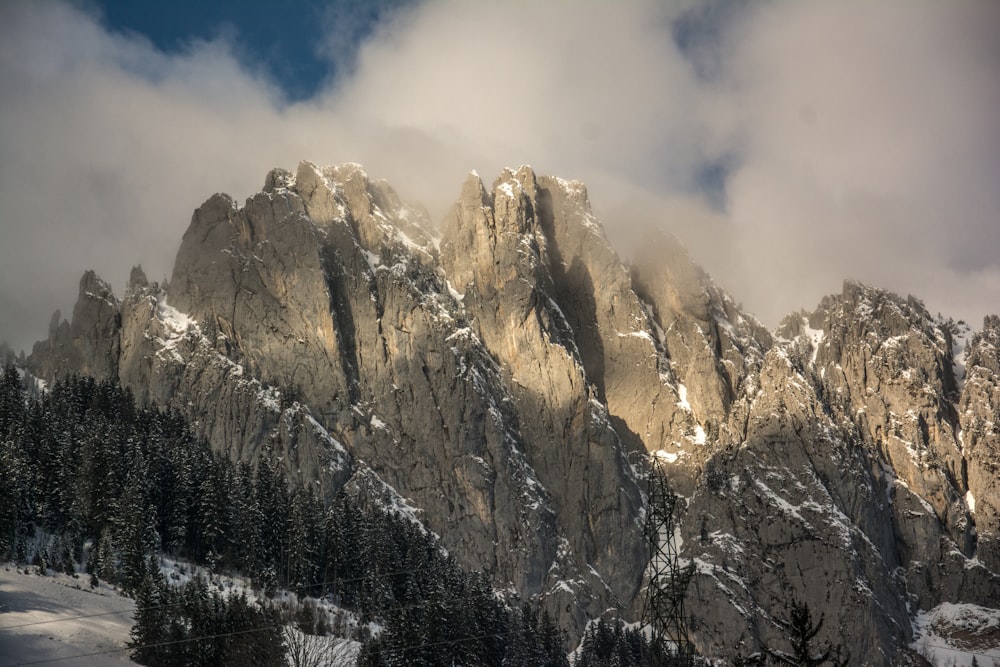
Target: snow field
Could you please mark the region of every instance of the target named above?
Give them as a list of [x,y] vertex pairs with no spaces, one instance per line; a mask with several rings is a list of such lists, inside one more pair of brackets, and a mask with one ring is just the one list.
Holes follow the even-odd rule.
[[133,620],[134,601],[122,596],[104,583],[91,590],[84,575],[77,578],[62,574],[39,576],[26,567],[18,568],[6,563],[0,570],[0,667],[6,667],[39,661],[59,661],[53,664],[69,667],[118,667],[137,664],[129,659],[126,647]]

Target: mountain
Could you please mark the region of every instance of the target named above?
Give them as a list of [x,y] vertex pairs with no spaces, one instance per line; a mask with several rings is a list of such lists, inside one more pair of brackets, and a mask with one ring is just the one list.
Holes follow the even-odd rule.
[[138,398],[178,410],[215,449],[243,462],[267,457],[329,496],[339,491],[407,513],[433,533],[462,564],[486,571],[497,588],[540,599],[560,623],[580,633],[587,620],[607,613],[639,618],[648,551],[643,534],[646,498],[642,473],[652,452],[681,498],[677,546],[696,571],[687,593],[692,637],[702,654],[724,658],[782,641],[785,609],[795,599],[824,614],[819,640],[849,639],[853,665],[923,664],[912,648],[915,621],[949,603],[1000,608],[1000,318],[990,316],[962,350],[968,327],[929,315],[920,301],[851,282],[810,311],[789,315],[773,334],[738,306],[669,236],[653,235],[628,266],[612,248],[581,183],[537,175],[528,167],[504,171],[489,187],[473,172],[440,226],[355,164],[322,168],[304,161],[295,174],[278,168],[267,175],[263,190],[241,205],[216,193],[194,212],[168,285],[151,284],[137,267],[121,300],[91,271],[84,275],[71,321],[54,316],[48,339],[37,344],[26,362],[31,373],[47,381],[72,371],[118,380]]

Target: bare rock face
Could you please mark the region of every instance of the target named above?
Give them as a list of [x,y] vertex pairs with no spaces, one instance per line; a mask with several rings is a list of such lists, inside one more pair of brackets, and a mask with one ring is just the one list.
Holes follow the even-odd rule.
[[109,285],[98,277],[93,271],[88,271],[81,277],[78,299],[70,322],[62,320],[58,310],[53,316],[49,329],[49,339],[35,344],[29,363],[30,371],[39,377],[52,378],[60,377],[65,373],[76,372],[102,379],[116,376],[119,347],[120,318],[118,311],[120,306]]
[[[741,312],[734,302],[692,261],[674,236],[659,235],[649,239],[638,253],[631,270],[632,280],[637,293],[647,305],[662,348],[676,382],[677,404],[682,410],[675,414],[671,440],[679,456],[688,457],[698,470],[713,453],[714,447],[731,445],[743,441],[751,401],[759,389],[759,375],[764,356],[772,344],[772,337],[753,317]],[[682,492],[689,490],[691,482],[679,480],[675,483]]]
[[309,405],[314,418],[346,444],[358,469],[368,470],[420,509],[425,523],[465,560],[530,595],[541,591],[561,543],[551,495],[538,484],[523,449],[508,393],[496,365],[467,324],[432,264],[437,252],[418,210],[405,207],[384,183],[372,183],[358,165],[321,169],[303,162],[294,178],[286,172],[271,172],[266,191],[250,199],[242,210],[217,195],[198,211],[180,249],[171,288],[171,299],[185,312],[215,331],[215,350],[282,395]]
[[688,594],[692,636],[701,653],[723,659],[785,641],[780,620],[793,597],[825,615],[820,641],[849,644],[854,665],[922,664],[914,651],[913,614],[955,601],[995,608],[1000,597],[1000,430],[1000,319],[990,316],[962,353],[963,326],[930,316],[919,301],[850,282],[811,312],[791,314],[772,335],[734,303],[670,236],[653,236],[627,267],[611,247],[581,183],[537,175],[528,167],[503,171],[489,187],[473,172],[436,234],[425,214],[354,164],[321,168],[305,161],[294,172],[277,169],[267,175],[263,190],[240,206],[227,195],[215,194],[196,210],[181,244],[169,288],[152,283],[136,268],[121,301],[92,273],[85,274],[71,322],[54,319],[48,341],[37,344],[27,366],[48,380],[72,371],[117,378],[139,398],[182,411],[205,439],[237,461],[276,460],[300,482],[413,513],[464,565],[485,570],[499,588],[538,599],[578,637],[588,619],[610,612],[638,619],[649,549],[642,534],[644,461],[655,461],[681,497],[675,543],[696,572]]
[[544,176],[535,187],[538,216],[545,237],[550,260],[549,269],[555,296],[571,327],[581,361],[599,401],[606,404],[616,431],[630,452],[661,448],[674,440],[683,418],[678,416],[677,398],[667,362],[645,305],[635,291],[627,269],[609,243],[600,224],[593,215],[585,186],[579,183]]
[[996,410],[1000,403],[1000,317],[988,316],[984,321],[982,330],[973,337],[965,359],[964,388],[958,405],[960,422],[959,440],[964,456],[959,478],[966,490],[964,501],[976,526],[977,541],[974,555],[991,571],[1000,573],[1000,434]]
[[814,386],[780,345],[767,352],[758,376],[741,444],[718,451],[709,462],[688,507],[683,530],[686,551],[694,556],[697,567],[692,602],[699,638],[709,644],[737,647],[746,655],[763,643],[781,648],[785,633],[778,620],[787,617],[788,600],[796,599],[825,614],[820,641],[842,643],[842,637],[851,637],[850,649],[858,664],[907,664],[902,648],[912,641],[905,581],[894,570],[899,561],[891,529],[891,514],[872,471],[871,462],[851,430],[831,419]]
[[181,243],[171,283],[171,301],[180,312],[187,313],[207,329],[224,336],[227,357],[246,364],[250,372],[264,382],[290,390],[302,390],[306,403],[315,404],[315,396],[346,397],[350,394],[348,369],[343,366],[351,360],[330,307],[330,295],[325,287],[324,262],[319,241],[320,231],[306,215],[301,199],[287,192],[275,194],[261,193],[251,198],[241,210],[225,195],[216,195],[195,212],[192,222]]
[[[577,340],[552,276],[554,240],[546,235],[543,220],[551,191],[540,186],[531,170],[523,167],[517,172],[504,171],[489,194],[476,174],[468,178],[461,197],[445,221],[441,261],[446,274],[460,281],[451,287],[459,291],[464,309],[485,345],[498,360],[518,414],[528,417],[519,421],[530,464],[550,493],[568,538],[552,563],[560,578],[549,582],[552,595],[562,595],[563,587],[555,585],[573,571],[596,586],[607,587],[618,597],[632,598],[643,559],[642,538],[637,525],[622,518],[639,516],[640,497],[619,439],[608,418],[607,407],[597,399],[598,388],[590,383]],[[587,564],[592,563],[602,580],[591,575]]]
[[[906,648],[913,640],[909,614],[915,609],[930,610],[947,601],[990,605],[1000,598],[1000,578],[975,555],[980,552],[963,476],[971,457],[958,427],[956,404],[985,405],[992,399],[961,396],[953,348],[954,324],[932,319],[919,301],[848,282],[841,294],[826,298],[815,312],[789,316],[778,329],[775,347],[768,352],[749,410],[743,439],[737,451],[721,451],[706,467],[706,486],[694,497],[684,529],[692,533],[691,519],[697,517],[703,543],[699,576],[716,583],[712,592],[744,608],[759,607],[759,618],[780,616],[780,607],[754,594],[753,590],[790,591],[814,608],[824,608],[831,641],[839,635],[856,638],[851,650],[860,664],[918,664],[919,659]],[[745,637],[726,637],[753,647],[775,630],[774,623],[747,627]],[[709,495],[723,496],[739,510],[721,514]],[[727,623],[708,623],[707,631],[726,635]],[[772,582],[761,589],[747,583],[757,576]],[[747,561],[747,553],[768,558]],[[720,607],[708,597],[708,610]]]
[[[303,162],[295,174],[277,169],[267,176],[264,189],[240,207],[227,195],[215,195],[196,210],[179,249],[169,289],[151,283],[136,270],[111,322],[120,329],[113,366],[101,371],[132,388],[138,398],[181,410],[216,448],[239,460],[271,457],[303,481],[332,493],[342,488],[411,508],[467,566],[485,569],[500,586],[545,599],[550,610],[572,628],[612,606],[632,602],[641,583],[645,551],[640,525],[641,493],[623,446],[583,365],[572,328],[561,310],[544,247],[548,242],[525,188],[540,191],[530,170],[505,176],[519,196],[487,195],[478,179],[468,185],[456,209],[468,211],[462,232],[484,241],[464,247],[445,241],[444,254],[458,248],[465,264],[439,259],[438,241],[421,210],[404,204],[384,182],[372,181],[358,164],[323,168]],[[64,368],[90,368],[103,356],[87,349],[75,358],[54,357],[39,348],[38,369],[53,359]],[[70,330],[92,328],[88,298],[82,298]],[[57,334],[52,349],[66,347]]]
[[917,299],[900,297],[849,282],[839,297],[826,299],[809,319],[824,331],[815,348],[815,360],[821,387],[836,415],[854,425],[882,474],[878,478],[889,494],[903,567],[907,568],[910,591],[931,607],[941,586],[959,587],[950,580],[965,578],[965,561],[975,554],[976,530],[965,499],[967,468],[956,407],[958,396],[950,328],[932,319]]

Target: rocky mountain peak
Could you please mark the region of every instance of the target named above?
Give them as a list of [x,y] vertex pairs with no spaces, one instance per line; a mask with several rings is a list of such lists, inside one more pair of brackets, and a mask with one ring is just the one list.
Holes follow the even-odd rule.
[[856,637],[859,664],[912,664],[913,615],[949,601],[993,606],[1000,595],[1000,519],[999,496],[1000,318],[990,317],[964,350],[964,328],[929,314],[919,301],[850,281],[812,310],[789,315],[772,335],[706,274],[673,236],[654,233],[628,266],[612,247],[581,183],[537,174],[527,166],[503,170],[488,188],[473,171],[437,231],[424,213],[355,164],[323,167],[304,161],[294,171],[269,171],[262,190],[241,204],[216,193],[196,210],[181,242],[169,287],[150,282],[137,266],[121,301],[91,272],[84,276],[71,323],[55,318],[48,340],[36,345],[28,367],[44,379],[72,371],[117,378],[139,398],[181,411],[216,449],[244,462],[268,457],[300,481],[330,494],[343,491],[404,512],[434,532],[463,564],[486,571],[498,587],[542,602],[563,623],[579,632],[588,620],[608,611],[636,617],[649,553],[641,527],[646,506],[642,474],[651,451],[681,497],[677,545],[697,569],[688,608],[698,617],[693,633],[704,653],[723,656],[781,638],[781,610],[789,594],[827,611],[827,635]]
[[741,312],[737,306],[692,260],[676,238],[667,234],[655,234],[638,251],[631,269],[632,280],[637,292],[650,309],[684,393],[681,401],[690,406],[699,423],[726,421],[735,399],[756,386],[754,378],[772,341],[771,335],[753,317]]
[[967,350],[965,362],[968,368],[982,367],[994,373],[1000,373],[1000,369],[997,365],[998,353],[1000,349],[1000,316],[989,315],[984,318],[982,329],[974,335]]
[[637,253],[632,266],[632,274],[637,286],[651,303],[658,303],[657,316],[668,329],[678,317],[686,315],[706,324],[710,318],[710,296],[706,287],[707,277],[703,270],[695,264],[676,236],[666,233],[652,234],[641,246]]
[[70,372],[79,372],[99,378],[112,377],[116,374],[119,350],[120,304],[109,285],[89,269],[83,275],[80,281],[77,301],[70,321],[62,320],[58,310],[53,316],[49,329],[49,339],[35,344],[30,358],[29,368],[37,377],[56,378]]
[[135,291],[144,289],[148,287],[149,283],[145,273],[140,265],[136,265],[131,269],[127,287],[127,291]]

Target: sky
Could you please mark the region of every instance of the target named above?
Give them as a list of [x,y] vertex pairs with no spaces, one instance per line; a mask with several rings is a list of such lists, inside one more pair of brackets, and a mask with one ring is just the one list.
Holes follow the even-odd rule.
[[23,350],[44,336],[53,310],[70,315],[82,272],[94,268],[121,297],[131,266],[141,264],[152,281],[167,278],[193,210],[216,191],[243,200],[259,190],[271,167],[293,169],[304,158],[321,165],[360,161],[373,178],[386,178],[404,198],[424,204],[439,221],[473,169],[489,181],[505,166],[532,165],[538,173],[583,180],[612,241],[624,258],[654,228],[674,232],[718,283],[769,327],[798,308],[810,309],[849,278],[921,298],[930,311],[978,325],[1000,308],[1000,3],[957,0],[847,0],[835,2],[524,0],[485,3],[450,0],[224,1],[0,0],[0,338]]

